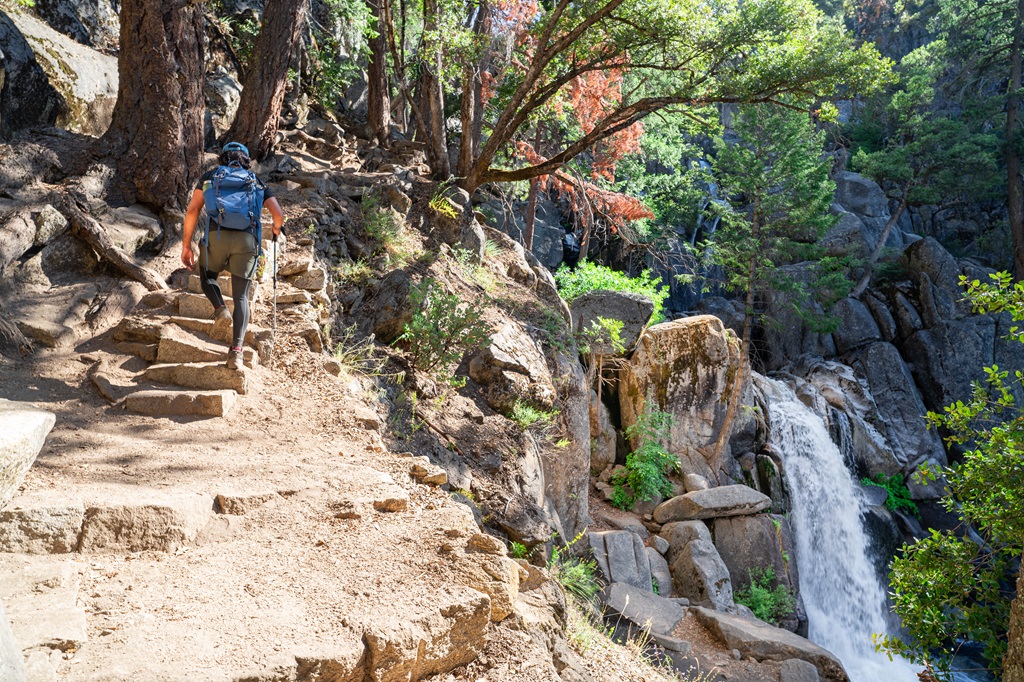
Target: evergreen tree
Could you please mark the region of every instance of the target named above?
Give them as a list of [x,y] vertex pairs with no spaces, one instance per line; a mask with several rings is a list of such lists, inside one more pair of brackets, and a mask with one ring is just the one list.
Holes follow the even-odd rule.
[[[745,295],[745,312],[741,343],[740,363],[729,399],[729,407],[716,446],[712,466],[716,471],[729,439],[749,367],[751,331],[758,312],[757,305],[769,292],[786,292],[804,300],[836,285],[836,273],[825,272],[829,263],[815,243],[836,220],[828,211],[836,185],[829,179],[830,160],[822,154],[823,137],[806,114],[780,105],[758,104],[742,108],[734,123],[740,141],[734,144],[719,143],[713,170],[725,197],[731,197],[713,242],[703,245],[703,257],[724,268],[726,288]],[[793,278],[785,272],[784,265],[811,260],[820,275],[808,278]]]

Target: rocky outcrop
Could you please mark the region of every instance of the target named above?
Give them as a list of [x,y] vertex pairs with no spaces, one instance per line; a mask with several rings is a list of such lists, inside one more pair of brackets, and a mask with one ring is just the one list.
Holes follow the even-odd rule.
[[[571,308],[574,332],[579,334],[597,324],[599,318],[622,321],[623,327],[620,336],[621,343],[627,351],[633,348],[650,319],[654,309],[652,299],[640,294],[603,290],[597,290],[582,294],[571,302]],[[599,344],[591,349],[592,353],[611,355],[617,354],[610,344]]]
[[623,429],[630,427],[649,406],[672,414],[672,422],[668,450],[680,457],[683,473],[697,473],[712,481],[718,482],[720,464],[709,461],[727,410],[739,355],[738,341],[716,316],[701,315],[652,326],[642,335],[633,356],[620,372],[619,397]]
[[507,323],[494,335],[481,353],[474,357],[470,364],[469,372],[474,381],[484,387],[486,402],[497,411],[509,414],[517,402],[522,402],[546,409],[551,409],[555,403],[556,394],[546,362],[539,346],[520,326],[514,323]]
[[117,59],[72,41],[28,14],[14,13],[11,18],[35,53],[36,60],[45,72],[51,85],[63,98],[67,109],[58,114],[55,124],[70,131],[98,136],[103,134],[109,126],[118,90],[118,70]]
[[0,510],[11,500],[43,446],[46,438],[55,423],[56,417],[53,413],[39,409],[31,404],[0,399]]
[[[554,374],[559,377],[556,406],[565,436],[561,444],[545,440],[541,454],[546,498],[556,514],[565,537],[574,538],[589,522],[588,490],[591,456],[589,391],[584,372],[578,361],[561,353],[555,353]],[[544,376],[540,373],[531,391],[531,395],[537,395],[539,387],[543,387]]]
[[235,77],[230,74],[222,67],[218,67],[214,72],[206,76],[204,87],[206,106],[206,135],[207,141],[218,139],[228,131],[237,111],[241,95],[241,85]]
[[8,14],[0,11],[0,90],[0,136],[8,137],[15,131],[31,126],[40,125],[53,125],[59,116],[66,115],[68,108],[62,96],[51,84],[47,75],[36,58],[32,48]]
[[117,3],[110,0],[35,0],[35,12],[55,30],[72,38],[79,43],[98,49],[116,49],[119,41],[119,21]]

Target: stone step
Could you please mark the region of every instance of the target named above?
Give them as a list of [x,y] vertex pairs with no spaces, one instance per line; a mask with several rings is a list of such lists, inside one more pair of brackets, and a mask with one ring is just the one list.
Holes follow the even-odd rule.
[[[188,292],[183,292],[178,296],[177,307],[179,315],[184,317],[209,319],[213,317],[214,308],[205,295]],[[261,294],[260,285],[254,283],[250,295],[251,307],[259,303]],[[229,294],[225,294],[224,302],[227,308],[233,312],[235,304]]]
[[248,383],[246,370],[233,370],[218,362],[208,363],[173,363],[152,365],[143,372],[140,378],[158,383],[171,384],[185,388],[205,390],[232,390],[243,395],[247,393]]
[[[212,320],[207,319],[180,317],[171,317],[169,321],[187,330],[200,333],[222,343],[230,343],[232,339],[232,328],[227,325],[216,326]],[[244,344],[256,350],[261,361],[264,362],[268,360],[273,349],[273,334],[271,330],[250,324],[245,335]]]
[[[226,362],[229,348],[202,339],[176,326],[165,326],[158,345],[156,360],[161,363],[193,363]],[[250,368],[259,362],[256,351],[250,348],[244,348],[243,353],[243,360],[245,365]]]
[[127,395],[124,401],[125,409],[134,413],[152,416],[179,416],[224,417],[233,406],[238,394],[232,390],[189,391],[167,390],[144,390]]

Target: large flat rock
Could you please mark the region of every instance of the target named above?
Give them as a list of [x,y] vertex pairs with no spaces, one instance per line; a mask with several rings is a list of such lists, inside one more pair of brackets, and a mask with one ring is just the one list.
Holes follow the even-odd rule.
[[[175,326],[167,325],[163,329],[158,346],[156,360],[161,363],[193,363],[226,362],[228,348],[199,338]],[[252,367],[255,361],[256,353],[250,347],[243,350],[244,365]]]
[[6,505],[14,495],[44,444],[47,436],[54,425],[56,417],[53,413],[38,408],[31,404],[0,399],[0,510]]
[[729,485],[690,492],[670,499],[658,506],[654,511],[655,521],[662,524],[678,521],[704,519],[755,514],[771,506],[771,498],[745,485]]
[[172,363],[152,365],[143,372],[142,378],[159,383],[171,384],[186,388],[206,390],[232,390],[240,394],[246,394],[248,386],[247,376],[244,370],[234,370],[221,363]]
[[652,592],[652,576],[649,558],[642,540],[639,536],[629,531],[621,530],[617,531],[594,532],[589,534],[589,541],[600,568],[609,583],[627,584],[647,592]]
[[761,661],[785,661],[791,659],[801,659],[815,666],[822,680],[826,682],[849,682],[849,678],[838,659],[831,653],[806,639],[787,631],[764,623],[699,607],[691,607],[692,611],[703,625],[728,648],[737,650],[745,657],[751,657]]
[[222,417],[226,415],[234,404],[237,394],[231,390],[194,391],[144,390],[128,395],[125,399],[124,405],[128,411],[151,416],[183,416]]
[[84,518],[85,509],[81,498],[47,492],[18,496],[4,509],[0,511],[0,552],[31,554],[68,553],[76,550]]
[[644,629],[653,634],[669,636],[686,614],[686,609],[674,601],[623,583],[612,583],[604,588],[600,594],[600,599],[605,606],[607,615],[617,616],[630,622],[637,629]]
[[130,552],[149,550],[170,551],[200,543],[213,515],[213,498],[188,492],[173,493],[156,490],[145,490],[132,487],[102,496],[96,495],[87,501],[79,548],[81,553],[117,551]]
[[23,649],[44,648],[67,651],[80,649],[87,639],[87,628],[84,610],[77,605],[74,593],[62,590],[18,596],[6,600],[11,628],[15,637]]

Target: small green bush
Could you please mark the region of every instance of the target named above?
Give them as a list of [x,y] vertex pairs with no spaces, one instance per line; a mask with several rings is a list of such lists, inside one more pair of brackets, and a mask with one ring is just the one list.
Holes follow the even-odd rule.
[[581,330],[578,335],[578,344],[580,352],[584,354],[599,354],[606,353],[610,350],[612,354],[622,354],[626,349],[621,337],[624,324],[621,320],[599,317],[591,322],[590,326]]
[[558,411],[547,411],[541,410],[521,401],[517,401],[514,405],[509,418],[525,430],[531,427],[546,427],[552,425]]
[[573,269],[562,267],[554,274],[562,297],[570,303],[576,298],[587,292],[597,290],[609,290],[641,294],[650,298],[654,304],[654,310],[650,320],[650,324],[656,324],[664,320],[663,303],[669,294],[668,288],[648,271],[644,271],[639,277],[630,277],[626,274],[589,261],[585,261]]
[[625,430],[626,438],[639,440],[637,448],[626,457],[625,473],[612,478],[611,482],[614,487],[611,504],[622,509],[629,509],[637,502],[651,499],[657,495],[669,496],[673,490],[667,475],[680,469],[678,457],[668,452],[662,444],[668,437],[672,421],[671,415],[658,410],[649,402],[634,424]]
[[433,279],[428,278],[419,284],[410,286],[409,298],[414,310],[412,319],[406,323],[401,334],[394,343],[402,345],[407,353],[410,365],[414,370],[437,372],[440,377],[450,381],[455,379],[447,373],[448,367],[460,359],[464,352],[481,344],[488,339],[490,329],[482,320],[482,312],[479,307],[465,303],[456,294],[447,294],[437,286]]
[[525,544],[514,541],[511,544],[510,556],[515,559],[525,559],[529,556],[529,551]]
[[762,621],[776,625],[785,617],[793,612],[796,604],[794,596],[788,588],[777,582],[774,570],[770,567],[763,569],[751,569],[749,573],[750,583],[748,587],[737,590],[734,594],[734,601],[749,607],[756,617]]
[[893,512],[903,512],[921,518],[917,505],[911,497],[910,492],[901,475],[897,473],[887,478],[883,473],[878,473],[872,478],[861,478],[862,485],[869,485],[884,488],[888,494],[885,504],[886,508]]
[[563,548],[554,547],[547,567],[553,579],[557,581],[567,593],[584,601],[591,601],[601,588],[600,582],[597,576],[597,565],[595,561],[577,558],[571,554],[571,547],[582,538],[586,531],[584,530]]
[[377,356],[373,336],[361,338],[355,325],[342,328],[336,335],[332,354],[341,366],[343,373],[347,375],[360,374],[371,376],[380,376],[386,364],[388,358]]

